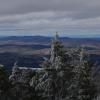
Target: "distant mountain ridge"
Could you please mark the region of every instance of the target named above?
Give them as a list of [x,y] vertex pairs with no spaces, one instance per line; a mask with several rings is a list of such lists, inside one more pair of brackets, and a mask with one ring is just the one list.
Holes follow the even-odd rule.
[[[11,44],[18,45],[25,45],[23,44],[27,45],[25,44],[32,45],[30,44],[35,45],[33,44],[42,45],[50,45],[51,43],[51,39],[52,41],[53,37],[41,36],[10,36],[6,37],[0,38],[0,45],[8,44],[13,45]],[[60,39],[66,47],[79,47],[83,45],[87,46],[91,46],[92,44],[92,47],[99,46],[100,48],[100,38],[74,38],[64,37],[60,37]]]
[[[50,42],[51,42],[52,37],[47,36],[49,37],[45,36],[7,36],[9,37],[4,37],[0,38],[0,41],[9,41],[9,40],[13,41],[17,41],[30,42],[47,42],[45,43]],[[65,37],[61,37],[59,38],[63,41],[100,41],[100,38],[73,38]]]
[[19,41],[28,42],[35,41],[33,42],[37,42],[41,41],[39,42],[44,41],[50,41],[51,39],[51,37],[37,36],[10,36],[6,37],[0,38],[0,41],[10,40],[15,41]]

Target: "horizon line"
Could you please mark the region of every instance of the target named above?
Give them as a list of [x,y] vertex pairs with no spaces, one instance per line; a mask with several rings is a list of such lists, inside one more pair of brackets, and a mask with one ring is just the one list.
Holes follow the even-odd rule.
[[[0,37],[37,37],[35,36],[40,37],[51,37],[51,38],[55,36],[56,35],[50,35],[52,36],[48,35],[49,36],[45,35],[0,35]],[[59,35],[58,33],[59,37],[64,38],[100,38],[100,36],[90,36],[92,37],[86,36],[71,36]]]

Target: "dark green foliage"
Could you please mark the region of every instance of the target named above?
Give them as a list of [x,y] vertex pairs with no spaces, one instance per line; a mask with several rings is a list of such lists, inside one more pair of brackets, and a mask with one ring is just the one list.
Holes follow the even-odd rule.
[[0,65],[0,100],[8,100],[9,96],[9,91],[10,85],[7,73],[3,66],[4,65]]
[[13,85],[11,89],[11,91],[14,91],[12,92],[13,100],[34,100],[35,94],[34,89],[28,85],[23,84],[19,83],[17,83]]

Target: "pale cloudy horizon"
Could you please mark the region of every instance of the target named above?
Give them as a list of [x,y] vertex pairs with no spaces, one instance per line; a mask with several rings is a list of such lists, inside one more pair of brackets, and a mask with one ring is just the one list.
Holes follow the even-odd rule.
[[53,35],[54,32],[58,31],[59,33],[60,34],[64,36],[75,37],[100,37],[100,0],[0,0],[0,36],[19,35],[27,35],[25,36],[34,35],[49,35],[49,36]]

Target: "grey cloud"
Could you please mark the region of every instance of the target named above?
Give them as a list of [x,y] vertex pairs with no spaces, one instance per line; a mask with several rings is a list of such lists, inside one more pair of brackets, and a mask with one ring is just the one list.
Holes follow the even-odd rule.
[[86,29],[95,30],[100,28],[100,10],[99,12],[100,6],[100,0],[0,0],[0,31],[20,31],[24,30],[29,32],[30,31],[34,32],[39,32],[43,33],[44,32],[48,32],[52,31],[59,30],[63,31],[67,29]]
[[[90,16],[88,17],[97,16],[95,15],[99,16],[100,15],[99,11],[100,7],[100,0],[0,0],[0,15],[18,14],[28,13],[30,12],[31,14],[31,12],[52,11],[57,12],[55,11],[62,12],[72,12],[72,16],[73,18],[76,17],[76,18],[79,17],[86,17]],[[75,13],[75,17],[74,15]]]

